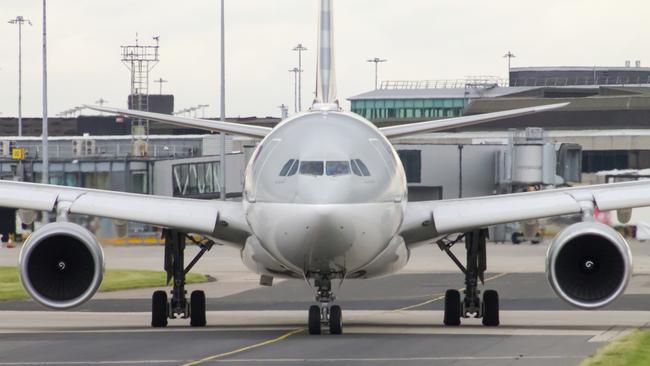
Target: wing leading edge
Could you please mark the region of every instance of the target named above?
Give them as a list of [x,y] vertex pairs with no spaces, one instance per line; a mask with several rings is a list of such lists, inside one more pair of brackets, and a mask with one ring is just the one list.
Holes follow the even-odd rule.
[[243,244],[250,231],[246,222],[241,203],[176,198],[119,192],[10,181],[0,181],[0,207],[4,207],[61,213],[61,209],[66,213],[88,215],[142,223],[160,227],[180,229],[187,232],[210,235],[222,240],[236,244]]
[[388,138],[396,138],[420,133],[431,132],[436,132],[488,122],[507,118],[532,114],[553,110],[567,106],[570,103],[554,104],[524,108],[483,114],[453,118],[430,121],[394,126],[380,128],[380,131]]
[[549,190],[481,197],[437,201],[409,202],[401,232],[408,244],[414,244],[433,239],[439,236],[451,233],[465,232],[473,229],[511,222],[572,214],[579,214],[589,207],[594,207],[604,211],[650,206],[650,181],[639,181]]
[[241,124],[237,123],[216,121],[193,118],[182,117],[164,114],[125,109],[85,105],[86,108],[109,113],[126,116],[151,120],[180,126],[200,129],[217,132],[223,132],[257,138],[264,138],[272,129],[267,127]]

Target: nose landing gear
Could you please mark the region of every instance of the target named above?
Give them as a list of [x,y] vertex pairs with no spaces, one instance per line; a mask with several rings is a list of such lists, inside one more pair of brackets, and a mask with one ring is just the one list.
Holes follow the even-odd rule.
[[328,276],[318,275],[315,279],[315,284],[318,288],[315,300],[321,304],[310,306],[308,316],[308,329],[310,334],[315,335],[321,334],[322,326],[328,327],[330,334],[342,334],[342,311],[340,306],[331,304],[336,298],[331,289],[331,282]]

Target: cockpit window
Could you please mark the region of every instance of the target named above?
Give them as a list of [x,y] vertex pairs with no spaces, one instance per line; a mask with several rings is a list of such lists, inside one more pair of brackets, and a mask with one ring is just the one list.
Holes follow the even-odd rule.
[[326,161],[326,175],[331,176],[350,175],[350,165],[348,161]]
[[304,175],[323,176],[324,165],[323,161],[302,161],[300,164],[300,174]]
[[295,159],[290,159],[283,167],[279,175],[283,177],[288,175],[288,173],[291,168],[295,162]]
[[298,170],[299,166],[299,160],[295,160],[288,173],[287,176],[292,176],[296,174]]
[[370,173],[366,165],[359,159],[354,159],[350,161],[352,166],[352,170],[355,175],[360,176],[370,176]]
[[295,175],[298,169],[299,164],[299,160],[295,159],[290,159],[283,167],[280,172],[279,176],[283,177]]

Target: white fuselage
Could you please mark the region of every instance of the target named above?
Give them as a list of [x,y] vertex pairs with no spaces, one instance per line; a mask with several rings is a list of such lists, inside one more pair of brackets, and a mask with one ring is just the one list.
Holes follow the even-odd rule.
[[256,272],[275,276],[310,277],[317,273],[325,273],[332,277],[347,278],[372,277],[391,273],[403,267],[408,259],[408,250],[398,232],[403,220],[407,197],[405,174],[397,154],[389,142],[374,125],[358,116],[343,112],[326,110],[301,114],[283,122],[266,137],[258,147],[247,167],[244,190],[244,202],[246,217],[254,235],[249,238],[243,251],[243,262]]

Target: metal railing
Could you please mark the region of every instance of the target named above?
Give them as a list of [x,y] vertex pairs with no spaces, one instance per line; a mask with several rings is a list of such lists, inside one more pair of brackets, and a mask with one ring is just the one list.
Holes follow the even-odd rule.
[[409,80],[383,81],[379,89],[388,90],[426,89],[462,88],[464,88],[470,85],[474,87],[483,87],[487,88],[499,86],[508,86],[508,80],[489,76],[479,76],[475,77],[470,77],[462,79],[432,80]]

